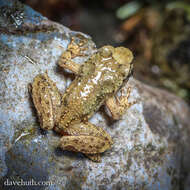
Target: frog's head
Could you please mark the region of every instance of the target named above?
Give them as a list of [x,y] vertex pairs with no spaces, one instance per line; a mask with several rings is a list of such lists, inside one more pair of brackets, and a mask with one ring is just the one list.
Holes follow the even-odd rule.
[[133,55],[131,51],[127,48],[123,47],[119,47],[115,48],[111,46],[103,46],[100,50],[101,56],[104,56],[102,57],[107,58],[112,57],[118,65],[118,70],[124,77],[124,78],[128,77],[132,74],[133,68],[132,59],[133,61]]

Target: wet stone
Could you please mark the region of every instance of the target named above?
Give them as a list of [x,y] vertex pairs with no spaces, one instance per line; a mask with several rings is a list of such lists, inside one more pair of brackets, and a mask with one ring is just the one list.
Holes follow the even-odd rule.
[[[165,91],[148,86],[132,78],[125,84],[124,88],[131,86],[132,89],[129,101],[137,101],[137,103],[127,110],[121,120],[113,121],[102,109],[91,117],[90,122],[97,126],[101,127],[109,133],[113,139],[113,143],[112,148],[101,155],[102,159],[101,163],[93,162],[80,153],[65,151],[57,148],[60,142],[60,136],[51,130],[44,132],[40,127],[35,109],[28,91],[28,86],[37,74],[43,73],[47,70],[49,76],[55,83],[60,91],[63,93],[71,80],[70,73],[65,72],[56,64],[62,52],[66,50],[70,42],[72,37],[77,40],[86,39],[85,46],[86,47],[85,54],[91,55],[96,51],[95,45],[89,36],[81,33],[73,31],[42,16],[30,8],[16,1],[7,0],[7,1],[0,0],[0,76],[0,177],[0,189],[32,189],[61,190],[80,189],[85,190],[89,189],[94,190],[103,189],[107,190],[116,189],[144,189],[148,190],[155,189],[161,189],[168,190],[188,188],[189,183],[186,179],[190,181],[188,176],[190,169],[187,158],[190,158],[189,146],[190,142],[190,112],[188,107],[182,100],[171,94]],[[8,181],[37,181],[52,182],[54,185],[22,186],[9,186],[5,183]],[[87,55],[75,58],[75,62],[81,64],[89,57]]]

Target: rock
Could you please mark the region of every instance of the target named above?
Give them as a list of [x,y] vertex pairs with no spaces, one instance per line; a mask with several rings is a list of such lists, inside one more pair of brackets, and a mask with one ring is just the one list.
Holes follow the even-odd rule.
[[[67,84],[71,81],[72,75],[65,72],[57,66],[56,62],[63,51],[65,51],[72,37],[76,40],[85,40],[86,56],[75,58],[75,61],[80,64],[86,60],[95,50],[95,46],[88,35],[72,31],[65,27],[48,20],[28,7],[16,1],[6,1],[0,0],[0,58],[1,64],[0,69],[1,73],[0,78],[0,104],[1,108],[0,113],[0,175],[1,189],[45,189],[50,190],[94,189],[99,190],[104,189],[108,190],[115,189],[157,189],[168,190],[179,189],[183,187],[188,188],[188,184],[181,180],[190,170],[188,166],[188,146],[190,142],[189,121],[190,112],[188,106],[180,99],[172,95],[165,91],[148,86],[132,78],[124,86],[125,89],[129,84],[132,88],[130,101],[137,100],[137,103],[127,110],[126,113],[121,120],[113,121],[105,112],[103,108],[92,117],[90,121],[98,126],[102,127],[113,137],[114,143],[113,148],[102,154],[102,163],[96,163],[89,160],[81,154],[63,151],[56,147],[61,137],[52,131],[42,131],[37,120],[37,116],[32,102],[28,92],[28,84],[32,82],[35,76],[39,73],[43,73],[47,70],[50,77],[57,85],[61,92],[65,91]],[[14,186],[10,184],[21,182]]]

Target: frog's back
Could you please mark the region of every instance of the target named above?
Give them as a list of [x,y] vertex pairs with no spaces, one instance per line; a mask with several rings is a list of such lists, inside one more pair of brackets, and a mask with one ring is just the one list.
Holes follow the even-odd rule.
[[69,112],[76,112],[82,118],[92,114],[101,106],[104,101],[106,94],[102,92],[101,86],[97,85],[92,82],[93,78],[93,77],[87,79],[86,78],[78,80],[77,79],[75,80],[79,83],[78,84],[77,86],[74,85],[72,89],[70,89],[64,99],[66,107],[66,108],[68,111]]
[[71,87],[69,87],[69,89],[66,93],[63,100],[64,107],[62,110],[61,119],[60,124],[65,127],[70,125],[71,123],[89,119],[100,107],[104,102],[108,96],[108,95],[113,93],[114,89],[115,90],[113,85],[110,85],[108,89],[104,82],[101,75],[102,73],[96,72],[98,73],[94,73],[90,76],[86,77],[78,77],[71,83]]
[[[113,95],[119,88],[122,85],[124,78],[129,75],[130,68],[130,64],[127,65],[127,74],[126,76],[122,73],[125,68],[120,67],[124,63],[118,63],[115,58],[111,57],[114,50],[112,47],[104,47],[101,51],[94,55],[85,63],[81,66],[79,74],[67,90],[65,96],[64,94],[63,103],[64,107],[63,107],[61,115],[61,122],[60,120],[61,125],[65,127],[69,125],[73,122],[79,122],[83,120],[86,120],[92,116],[99,108],[103,104],[107,98]],[[124,56],[123,60],[127,58],[127,56]],[[120,54],[116,56],[120,57]],[[121,58],[117,58],[118,60]]]

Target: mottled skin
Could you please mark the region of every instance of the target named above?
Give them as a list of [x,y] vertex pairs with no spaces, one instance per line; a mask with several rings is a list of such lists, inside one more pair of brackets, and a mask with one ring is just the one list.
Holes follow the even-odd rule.
[[[98,50],[98,52],[91,56],[85,63],[80,66],[68,60],[65,56],[72,53],[65,51],[59,61],[59,65],[74,72],[77,76],[67,89],[63,96],[61,95],[56,86],[50,79],[47,74],[41,74],[36,76],[32,85],[31,86],[31,90],[33,101],[39,117],[41,127],[44,129],[50,129],[54,128],[54,130],[63,135],[60,141],[60,145],[64,150],[68,150],[85,153],[92,161],[100,161],[99,153],[101,153],[110,148],[113,143],[111,137],[103,129],[88,122],[88,119],[99,109],[102,104],[106,103],[115,119],[118,119],[118,112],[123,113],[123,110],[130,106],[126,99],[123,99],[115,101],[113,99],[115,93],[121,88],[124,81],[126,79],[130,76],[134,65],[131,63],[133,56],[129,49],[122,47],[115,48],[111,46],[104,46]],[[115,103],[116,105],[111,105]]]

